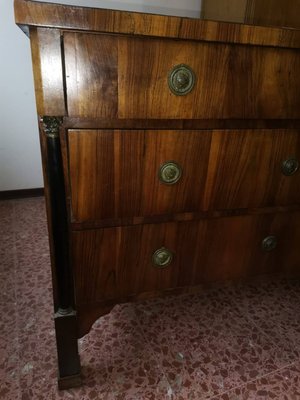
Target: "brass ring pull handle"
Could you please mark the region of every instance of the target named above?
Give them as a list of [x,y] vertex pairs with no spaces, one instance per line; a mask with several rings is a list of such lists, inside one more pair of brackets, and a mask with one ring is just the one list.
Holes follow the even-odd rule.
[[169,250],[166,248],[163,247],[155,251],[152,257],[153,264],[158,267],[163,268],[169,265],[172,261],[173,257],[173,253]]
[[283,161],[281,168],[282,173],[287,176],[290,176],[294,174],[298,171],[299,167],[299,161],[295,158],[290,158]]
[[168,84],[170,89],[172,93],[176,95],[181,96],[185,95],[192,91],[195,83],[195,75],[192,69],[188,66],[184,64],[180,64],[173,67],[173,68],[169,73],[168,80]]
[[172,185],[179,181],[181,177],[182,173],[182,169],[177,163],[173,161],[170,161],[165,163],[160,167],[159,174],[159,178],[161,182],[168,185]]
[[275,249],[277,245],[277,238],[274,236],[266,236],[268,237],[264,238],[261,245],[263,250],[267,252],[271,251]]

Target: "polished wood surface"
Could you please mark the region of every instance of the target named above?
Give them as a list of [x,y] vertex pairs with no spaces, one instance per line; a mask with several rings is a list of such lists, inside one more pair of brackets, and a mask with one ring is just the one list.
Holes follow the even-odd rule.
[[296,119],[291,120],[285,119],[236,119],[232,120],[228,119],[222,119],[218,120],[212,119],[150,119],[117,119],[87,118],[65,117],[64,120],[64,124],[65,128],[76,129],[160,129],[185,130],[210,129],[208,130],[217,129],[227,130],[246,129],[300,129],[300,120]]
[[[300,53],[290,50],[247,46],[185,42],[159,39],[105,36],[80,33],[65,33],[64,38],[67,89],[68,97],[68,114],[72,117],[141,119],[180,119],[184,118],[201,119],[271,118],[276,119],[288,118],[293,119],[300,117],[300,93],[298,89],[300,62]],[[195,86],[191,93],[184,96],[175,96],[168,87],[168,77],[172,68],[179,64],[186,64],[193,70],[196,76]]]
[[114,218],[98,220],[93,220],[81,222],[77,222],[71,221],[70,226],[73,231],[82,231],[88,229],[94,229],[110,227],[127,226],[170,222],[195,221],[211,218],[230,217],[248,215],[275,214],[273,213],[286,213],[300,210],[300,206],[298,203],[297,205],[269,207],[261,208],[243,208],[219,210],[211,210],[195,212],[188,212],[172,214],[164,214],[148,216],[121,218]]
[[[52,263],[60,388],[70,387],[80,382],[80,367],[76,339],[87,333],[94,321],[120,302],[193,290],[198,284],[221,280],[246,278],[250,276],[278,272],[295,276],[300,272],[300,197],[299,190],[300,170],[291,176],[282,174],[282,162],[291,158],[300,160],[300,108],[300,30],[269,28],[174,17],[67,6],[22,0],[15,0],[16,22],[30,34],[37,106],[39,118]],[[195,87],[185,96],[175,96],[168,87],[168,73],[177,64],[188,64],[196,74]],[[164,162],[176,162],[182,169],[182,177],[173,185],[167,185],[159,180],[159,171]],[[169,248],[173,255],[172,263],[164,268],[154,267],[152,259],[153,253],[161,247]],[[262,250],[262,239],[276,236],[277,246],[271,251]]]
[[[111,299],[120,300],[140,293],[191,285],[218,280],[237,279],[248,276],[266,273],[282,271],[286,272],[297,271],[300,261],[299,244],[300,236],[299,225],[300,213],[276,214],[254,216],[243,216],[230,218],[210,219],[194,222],[151,224],[128,227],[73,232],[72,258],[76,290],[77,305],[91,304]],[[174,253],[173,260],[169,266],[162,268],[154,266],[152,260],[153,253],[163,246]],[[262,240],[269,235],[275,235],[278,242],[274,251],[264,252],[261,247]]]
[[49,115],[65,115],[65,100],[63,78],[63,72],[61,58],[61,38],[60,31],[58,30],[42,28],[33,28],[30,30],[31,40],[31,47],[34,73],[34,77],[37,111],[40,116]]
[[300,31],[288,29],[270,28],[243,25],[186,18],[129,12],[90,8],[70,6],[25,0],[14,0],[15,8],[15,22],[21,26],[42,26],[67,30],[71,29],[100,32],[149,36],[167,37],[171,38],[229,43],[235,43],[282,47],[300,48]]
[[83,35],[71,33],[64,33],[64,40],[67,94],[68,104],[68,116],[104,116],[107,118],[115,118],[118,114],[118,39],[112,36],[94,35]]
[[[206,118],[211,119],[260,118],[299,118],[300,112],[297,108],[300,103],[300,94],[296,83],[300,77],[297,72],[300,68],[300,54],[294,51],[278,49],[232,45],[198,43],[170,42],[162,40],[119,38],[119,117],[124,118]],[[167,77],[173,66],[178,64],[187,64],[194,72],[196,76],[195,88],[187,96],[177,96],[172,94],[167,85]]]
[[[190,211],[202,209],[211,137],[211,132],[183,131],[162,131],[158,130],[148,131],[137,130],[127,131],[96,130],[84,131],[71,130],[68,135],[69,147],[69,164],[72,208],[74,221],[142,216]],[[169,161],[175,161],[182,169],[182,175],[178,182],[172,185],[162,183],[159,177],[160,166]]]
[[201,18],[209,20],[231,22],[236,22],[241,23],[245,22],[245,16],[247,12],[247,6],[250,0],[201,0]]
[[300,203],[300,194],[296,188],[300,186],[300,170],[290,176],[283,175],[282,165],[285,160],[292,158],[300,159],[300,130],[256,130],[248,131],[236,130],[227,132],[217,131],[213,133],[211,147],[206,190],[206,204],[209,209],[228,209],[279,206],[286,206]]
[[[215,210],[285,206],[299,204],[300,194],[295,188],[300,187],[300,170],[291,176],[285,176],[281,169],[283,162],[291,157],[300,160],[300,130],[268,130],[186,131],[98,130],[70,130],[68,134],[69,166],[72,212],[72,221],[77,222],[128,218],[133,217]],[[163,184],[159,178],[159,168],[171,159],[180,165],[183,172],[180,180],[172,185]]]
[[300,8],[300,2],[297,0],[202,0],[201,7],[201,18],[218,21],[222,21],[244,23],[258,25],[278,27],[287,27],[300,29],[300,22],[299,18]]
[[299,17],[300,11],[300,4],[299,0],[248,0],[249,4],[249,10],[246,16],[245,22],[261,25],[284,27],[288,27],[300,29],[300,21]]

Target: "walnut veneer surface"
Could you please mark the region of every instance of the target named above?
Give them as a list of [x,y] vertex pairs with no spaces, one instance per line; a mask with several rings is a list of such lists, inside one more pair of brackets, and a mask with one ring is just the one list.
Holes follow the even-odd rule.
[[119,302],[191,290],[193,286],[206,282],[277,272],[299,275],[300,259],[298,245],[300,238],[299,220],[300,204],[299,184],[300,84],[300,30],[250,26],[173,17],[40,3],[24,0],[15,0],[16,22],[30,35],[46,194],[52,265],[60,389],[80,384],[80,364],[77,348],[77,339],[88,332],[93,322]]

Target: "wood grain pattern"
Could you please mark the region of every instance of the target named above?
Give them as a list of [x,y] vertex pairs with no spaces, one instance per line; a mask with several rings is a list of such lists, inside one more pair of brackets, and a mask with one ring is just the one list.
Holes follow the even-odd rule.
[[293,158],[300,159],[300,130],[255,130],[251,131],[233,130],[228,132],[220,131],[214,131],[212,138],[206,193],[206,204],[209,209],[227,209],[279,206],[286,206],[294,204],[300,204],[300,193],[296,188],[300,187],[300,170],[291,176],[285,176],[281,171],[282,164],[286,159]]
[[[240,278],[277,272],[299,276],[300,266],[300,196],[299,192],[300,172],[288,177],[281,174],[281,162],[291,157],[300,157],[300,77],[300,30],[257,27],[192,19],[68,6],[22,0],[15,0],[16,22],[30,32],[38,114],[63,118],[40,119],[41,142],[53,269],[54,300],[56,309],[56,331],[61,389],[79,383],[80,368],[76,338],[87,333],[94,321],[120,302],[190,290],[201,283]],[[168,88],[167,80],[170,69],[181,63],[189,64],[196,74],[196,85],[192,92],[183,97],[176,97]],[[182,178],[173,186],[165,186],[158,178],[158,169],[167,161],[176,161],[183,169]],[[174,256],[171,264],[162,270],[154,266],[152,260],[154,251],[162,247],[170,248]],[[263,252],[261,241],[268,235],[275,235],[279,244],[273,251]],[[59,132],[54,122],[61,119],[63,124]],[[76,295],[77,316],[74,307],[73,288]]]
[[205,119],[178,119],[174,120],[168,119],[118,119],[88,118],[64,117],[64,126],[69,129],[146,129],[193,130],[205,129],[207,130],[216,129],[229,130],[246,129],[300,129],[300,120],[294,119],[236,119],[232,120],[224,119],[219,120]]
[[297,205],[269,207],[261,208],[243,208],[233,209],[211,210],[195,212],[188,212],[173,214],[165,214],[146,216],[123,218],[117,218],[97,220],[93,220],[81,222],[71,222],[70,225],[71,230],[78,231],[82,231],[88,229],[95,229],[111,227],[126,226],[131,226],[145,224],[150,224],[172,222],[179,222],[196,221],[204,219],[215,219],[225,217],[232,217],[248,215],[262,215],[278,213],[286,213],[298,211],[300,210],[300,204]]
[[201,18],[219,21],[235,22],[242,23],[259,25],[277,27],[287,27],[299,29],[300,27],[299,15],[300,11],[300,2],[293,0],[202,0],[201,7]]
[[246,14],[245,23],[252,23],[258,25],[274,26],[283,27],[289,27],[293,28],[300,29],[300,22],[299,18],[300,8],[300,2],[296,0],[248,0],[249,5],[248,5]]
[[117,115],[118,89],[117,81],[118,77],[118,43],[117,39],[111,36],[95,35],[84,35],[69,33],[64,33],[64,40],[66,76],[66,80],[68,104],[68,115],[91,116],[95,116],[99,115],[114,119]]
[[[300,118],[300,95],[299,88],[300,53],[289,50],[233,45],[198,43],[174,41],[121,37],[119,41],[119,110],[118,114],[120,118],[168,118],[172,119],[189,118],[225,119],[246,118]],[[196,82],[193,91],[185,96],[176,96],[169,90],[167,82],[168,75],[173,66],[180,64],[188,64],[196,74]]]
[[14,0],[15,18],[16,23],[20,25],[39,26],[45,26],[55,28],[82,30],[112,33],[129,34],[187,39],[189,40],[216,41],[227,43],[237,43],[270,46],[300,48],[300,31],[289,29],[268,28],[210,21],[205,21],[198,19],[185,18],[128,12],[70,6],[38,2],[26,0]]
[[65,115],[65,101],[63,81],[62,61],[61,60],[61,37],[60,30],[40,28],[31,28],[30,32],[31,38],[31,46],[33,66],[35,90],[37,111],[40,116],[51,115],[57,115],[61,116]]
[[[165,214],[170,219],[174,213],[195,213],[207,210],[243,209],[295,205],[300,204],[300,193],[296,188],[300,187],[300,171],[291,176],[284,176],[281,170],[282,162],[291,157],[300,159],[300,130],[249,130],[212,131],[116,130],[69,130],[68,136],[69,150],[69,168],[73,222],[90,222],[100,220],[108,224],[110,219],[120,222],[124,219],[128,224],[130,218],[145,217],[155,217]],[[181,178],[175,185],[164,185],[157,176],[162,163],[173,160],[182,167],[183,173]]]
[[[247,216],[190,222],[147,225],[119,228],[110,228],[72,233],[73,245],[72,250],[76,289],[76,297],[79,305],[96,303],[105,300],[113,299],[117,302],[131,295],[177,287],[190,286],[205,282],[228,279],[237,279],[248,276],[274,272],[290,272],[299,270],[300,260],[298,245],[300,238],[299,224],[300,220],[300,213],[291,213],[255,216]],[[173,261],[168,267],[160,269],[152,265],[152,255],[155,250],[164,246],[174,253]],[[261,242],[267,235],[276,235],[278,242],[277,249],[265,253],[261,248]]]
[[218,21],[233,22],[243,23],[245,20],[246,11],[249,0],[201,0],[201,18]]
[[[300,97],[299,87],[300,53],[291,50],[233,45],[198,43],[157,39],[107,36],[76,33],[68,33],[64,35],[69,117],[139,119],[269,119],[300,118]],[[168,75],[172,68],[179,64],[188,64],[196,74],[196,82],[193,91],[185,96],[175,96],[168,87]]]
[[[69,163],[73,217],[75,221],[81,221],[108,218],[117,218],[180,212],[201,209],[202,199],[205,187],[206,172],[209,153],[210,139],[210,131],[200,134],[196,131],[148,131],[134,130],[130,131],[118,130],[80,131],[70,130],[68,135],[69,141]],[[159,169],[167,161],[176,161],[181,167],[183,171],[181,179],[174,185],[163,184],[159,179]]]

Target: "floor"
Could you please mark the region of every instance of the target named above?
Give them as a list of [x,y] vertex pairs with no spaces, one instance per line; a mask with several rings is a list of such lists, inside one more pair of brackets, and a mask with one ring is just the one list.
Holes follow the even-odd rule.
[[0,385],[0,400],[64,399],[147,400],[200,400],[205,399],[224,400],[247,399],[300,399],[300,281],[271,277],[246,284],[224,284],[200,290],[198,294],[188,295],[116,306],[110,314],[98,319],[90,333],[80,340],[80,353],[83,367],[84,385],[80,388],[59,392],[56,385],[56,355],[52,313],[52,298],[44,198],[0,201]]

